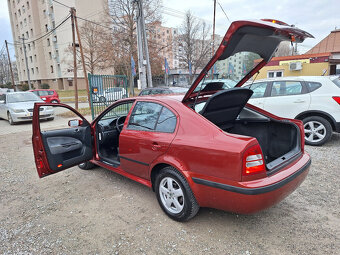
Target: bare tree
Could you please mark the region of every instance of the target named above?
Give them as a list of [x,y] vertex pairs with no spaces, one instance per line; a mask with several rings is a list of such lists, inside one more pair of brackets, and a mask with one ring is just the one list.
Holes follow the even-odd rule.
[[[136,5],[134,0],[110,0],[109,3],[108,13],[111,18],[111,24],[113,27],[112,53],[115,60],[115,69],[118,73],[122,74],[129,75],[131,71],[130,64],[131,57],[132,55],[137,63],[137,53],[136,46],[137,48],[136,33],[136,21],[135,23],[137,5]],[[147,24],[160,19],[159,11],[161,7],[161,0],[150,0],[148,1],[144,1],[143,3],[145,22]]]
[[181,61],[187,69],[190,62],[192,66],[193,73],[196,73],[197,69],[202,67],[206,64],[210,57],[209,55],[211,48],[211,42],[209,39],[210,31],[210,27],[204,22],[202,22],[193,16],[190,11],[187,11],[183,22],[180,28],[180,44],[182,47],[184,53],[179,56]]
[[293,55],[292,54],[292,49],[290,45],[290,42],[284,41],[280,43],[278,47],[276,52],[274,53],[274,57],[287,56]]

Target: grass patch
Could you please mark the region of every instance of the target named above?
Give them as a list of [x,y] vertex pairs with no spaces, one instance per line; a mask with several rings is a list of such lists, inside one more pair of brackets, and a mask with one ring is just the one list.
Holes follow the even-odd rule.
[[[81,115],[85,116],[87,115],[91,115],[91,111],[89,107],[85,108],[79,108],[78,111]],[[56,115],[59,116],[66,118],[70,118],[75,117],[75,113],[73,113],[72,111],[69,111],[62,113]]]
[[[57,90],[57,92],[59,96],[59,98],[66,97],[74,97],[74,90]],[[87,90],[85,89],[83,90],[78,90],[78,96],[87,96]]]

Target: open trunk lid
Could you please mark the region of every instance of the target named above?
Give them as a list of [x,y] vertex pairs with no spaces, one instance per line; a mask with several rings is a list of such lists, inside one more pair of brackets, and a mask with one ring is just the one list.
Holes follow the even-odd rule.
[[[198,85],[207,74],[208,72],[218,60],[223,60],[239,52],[252,52],[258,54],[263,60],[242,78],[234,87],[240,87],[265,65],[269,62],[281,41],[303,42],[307,38],[314,38],[311,34],[297,28],[281,22],[273,20],[244,20],[242,21],[236,21],[231,24],[215,54],[205,67],[203,69],[199,75],[193,83],[181,102],[187,102],[195,98],[199,92],[196,89]],[[212,94],[216,93],[216,90],[211,93]]]

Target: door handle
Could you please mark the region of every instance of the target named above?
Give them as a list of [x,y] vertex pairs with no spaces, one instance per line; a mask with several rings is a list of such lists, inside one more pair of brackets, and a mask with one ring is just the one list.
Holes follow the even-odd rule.
[[152,150],[157,150],[161,148],[161,147],[157,142],[153,142],[152,145]]
[[304,103],[306,101],[304,100],[295,100],[297,101],[293,101],[293,103]]

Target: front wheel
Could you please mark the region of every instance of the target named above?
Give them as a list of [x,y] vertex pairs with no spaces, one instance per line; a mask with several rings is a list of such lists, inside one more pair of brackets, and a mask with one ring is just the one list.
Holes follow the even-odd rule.
[[325,119],[321,117],[317,116],[312,116],[304,119],[303,118],[305,137],[305,143],[308,145],[318,146],[322,145],[327,142],[330,138],[332,134],[332,127],[330,123]]
[[89,170],[94,168],[95,166],[94,164],[88,161],[83,163],[82,163],[78,165],[79,168],[83,170]]
[[199,206],[189,185],[186,180],[177,170],[172,167],[164,167],[161,171],[157,176],[155,182],[155,188],[157,199],[163,211],[171,218],[177,221],[186,221],[190,219],[196,215],[199,209]]
[[8,118],[8,121],[10,125],[15,125],[15,123],[12,118],[11,114],[8,112],[7,114]]

